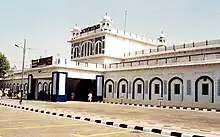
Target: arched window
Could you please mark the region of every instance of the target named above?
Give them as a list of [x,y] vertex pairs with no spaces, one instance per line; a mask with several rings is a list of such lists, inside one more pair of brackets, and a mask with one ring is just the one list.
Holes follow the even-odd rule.
[[77,46],[75,47],[74,48],[74,58],[79,57],[79,47]]

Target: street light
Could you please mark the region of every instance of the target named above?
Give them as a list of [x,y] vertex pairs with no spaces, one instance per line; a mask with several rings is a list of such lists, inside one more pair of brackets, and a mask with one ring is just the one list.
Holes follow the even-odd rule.
[[23,50],[23,54],[22,65],[22,78],[21,85],[22,83],[21,90],[21,95],[20,104],[21,106],[23,96],[24,84],[24,73],[25,59],[25,54],[27,49],[26,48],[26,39],[24,39],[24,46],[23,47],[19,46],[16,44],[15,43],[15,47],[20,48],[24,49]]

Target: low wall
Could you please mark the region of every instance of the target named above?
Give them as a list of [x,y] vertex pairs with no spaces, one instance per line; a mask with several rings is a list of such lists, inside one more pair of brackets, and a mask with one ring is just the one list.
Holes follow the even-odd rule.
[[143,100],[127,99],[122,99],[108,98],[104,98],[104,102],[112,102],[133,104],[151,105],[158,106],[168,106],[177,107],[181,107],[202,108],[213,109],[211,108],[220,109],[220,103],[206,103],[198,102],[182,101],[170,101],[162,100],[164,101],[154,100],[150,100],[152,101],[147,100]]

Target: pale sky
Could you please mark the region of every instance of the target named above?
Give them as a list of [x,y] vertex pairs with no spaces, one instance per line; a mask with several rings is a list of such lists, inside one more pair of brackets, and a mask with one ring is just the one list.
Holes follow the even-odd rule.
[[26,37],[28,47],[36,49],[27,53],[26,63],[32,58],[37,58],[45,55],[45,50],[47,50],[46,54],[47,56],[60,54],[64,58],[70,58],[70,46],[67,42],[71,37],[70,31],[76,23],[82,28],[91,24],[96,24],[106,12],[111,16],[113,21],[114,21],[113,28],[119,29],[123,29],[124,25],[124,13],[126,9],[128,13],[127,18],[127,31],[141,35],[149,38],[156,39],[162,30],[168,38],[169,45],[177,44],[181,44],[185,42],[200,41],[216,39],[220,38],[219,31],[220,33],[220,12],[219,8],[220,2],[219,0],[0,0],[0,51],[4,53],[9,59],[11,64],[16,64],[20,69],[22,58],[22,50],[14,47],[14,43],[23,46],[23,41]]

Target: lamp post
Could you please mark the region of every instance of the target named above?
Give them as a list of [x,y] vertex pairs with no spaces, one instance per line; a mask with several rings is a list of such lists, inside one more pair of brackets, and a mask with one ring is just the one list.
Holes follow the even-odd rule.
[[21,93],[20,104],[21,106],[23,96],[24,84],[24,72],[25,60],[26,46],[26,39],[24,39],[24,46],[22,47],[15,44],[16,47],[21,48],[23,49],[23,53],[22,66],[22,78],[21,85],[22,83],[21,89]]

